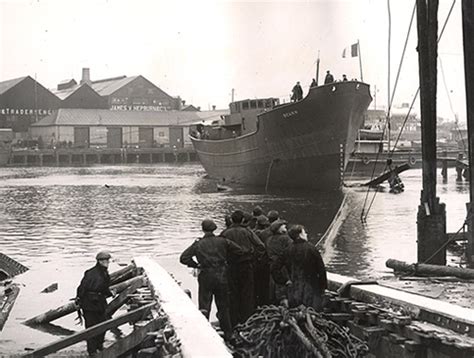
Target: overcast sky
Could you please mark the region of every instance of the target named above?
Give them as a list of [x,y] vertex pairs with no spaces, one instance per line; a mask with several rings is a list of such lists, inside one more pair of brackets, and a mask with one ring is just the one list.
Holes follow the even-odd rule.
[[[236,99],[273,96],[288,98],[295,81],[301,81],[305,91],[315,74],[318,50],[321,58],[320,78],[329,69],[339,79],[344,72],[350,78],[360,78],[358,58],[342,58],[343,49],[360,39],[364,81],[370,84],[373,92],[377,89],[377,107],[387,105],[387,46],[388,20],[386,0],[318,0],[299,2],[168,1],[70,0],[0,0],[0,81],[30,75],[50,89],[65,78],[81,79],[81,67],[90,67],[92,80],[122,75],[143,75],[172,96],[180,96],[187,101],[205,109],[214,104],[219,108],[227,108],[234,87]],[[460,0],[458,0],[441,41],[439,51],[453,108],[451,109],[442,76],[439,70],[438,109],[440,115],[453,119],[453,112],[458,113],[461,122],[465,122],[465,99]],[[391,82],[393,86],[415,0],[391,0],[392,30]],[[418,60],[416,50],[416,15],[394,103],[411,102],[418,85]],[[454,0],[440,0],[439,20],[440,29]]]

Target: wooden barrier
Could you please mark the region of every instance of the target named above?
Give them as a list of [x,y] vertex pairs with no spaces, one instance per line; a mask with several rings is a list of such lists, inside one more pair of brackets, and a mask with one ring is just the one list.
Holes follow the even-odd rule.
[[106,321],[60,340],[53,342],[24,355],[24,357],[32,358],[35,357],[42,357],[60,350],[75,344],[81,341],[86,340],[106,331],[124,324],[142,319],[149,313],[151,309],[155,307],[156,303],[152,303],[147,305],[113,319]]

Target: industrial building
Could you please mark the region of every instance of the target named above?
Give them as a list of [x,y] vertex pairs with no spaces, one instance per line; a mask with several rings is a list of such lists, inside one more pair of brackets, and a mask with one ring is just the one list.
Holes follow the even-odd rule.
[[181,148],[192,145],[188,137],[190,126],[198,123],[219,120],[222,115],[229,114],[228,110],[204,111],[129,111],[94,109],[59,109],[40,121],[32,125],[30,129],[31,137],[36,138],[41,137],[42,142],[47,146],[58,146],[58,145],[81,148],[98,147],[112,148],[133,147],[145,148],[166,147]]
[[30,76],[23,77],[0,82],[0,128],[11,128],[17,138],[26,135],[31,124],[50,114],[61,106],[61,100],[47,89]]

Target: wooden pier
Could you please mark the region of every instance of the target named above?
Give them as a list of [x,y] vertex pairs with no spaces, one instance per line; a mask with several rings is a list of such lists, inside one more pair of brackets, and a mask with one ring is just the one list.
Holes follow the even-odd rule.
[[72,148],[51,149],[31,150],[32,149],[24,150],[12,151],[8,163],[9,166],[69,166],[84,165],[105,164],[109,165],[120,164],[145,164],[193,162],[199,160],[193,148],[186,147],[184,148],[88,148],[84,149]]

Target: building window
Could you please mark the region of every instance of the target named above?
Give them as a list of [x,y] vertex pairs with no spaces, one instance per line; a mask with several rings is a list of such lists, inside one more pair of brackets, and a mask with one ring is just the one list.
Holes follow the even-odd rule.
[[158,137],[164,137],[165,135],[166,134],[162,131],[159,131],[158,135],[160,136]]
[[258,100],[258,108],[265,108],[264,100]]
[[253,101],[250,101],[250,108],[252,109],[256,109],[257,107],[257,102],[255,100],[251,100]]
[[249,109],[249,103],[247,102],[242,102],[242,106],[243,110],[245,110]]

